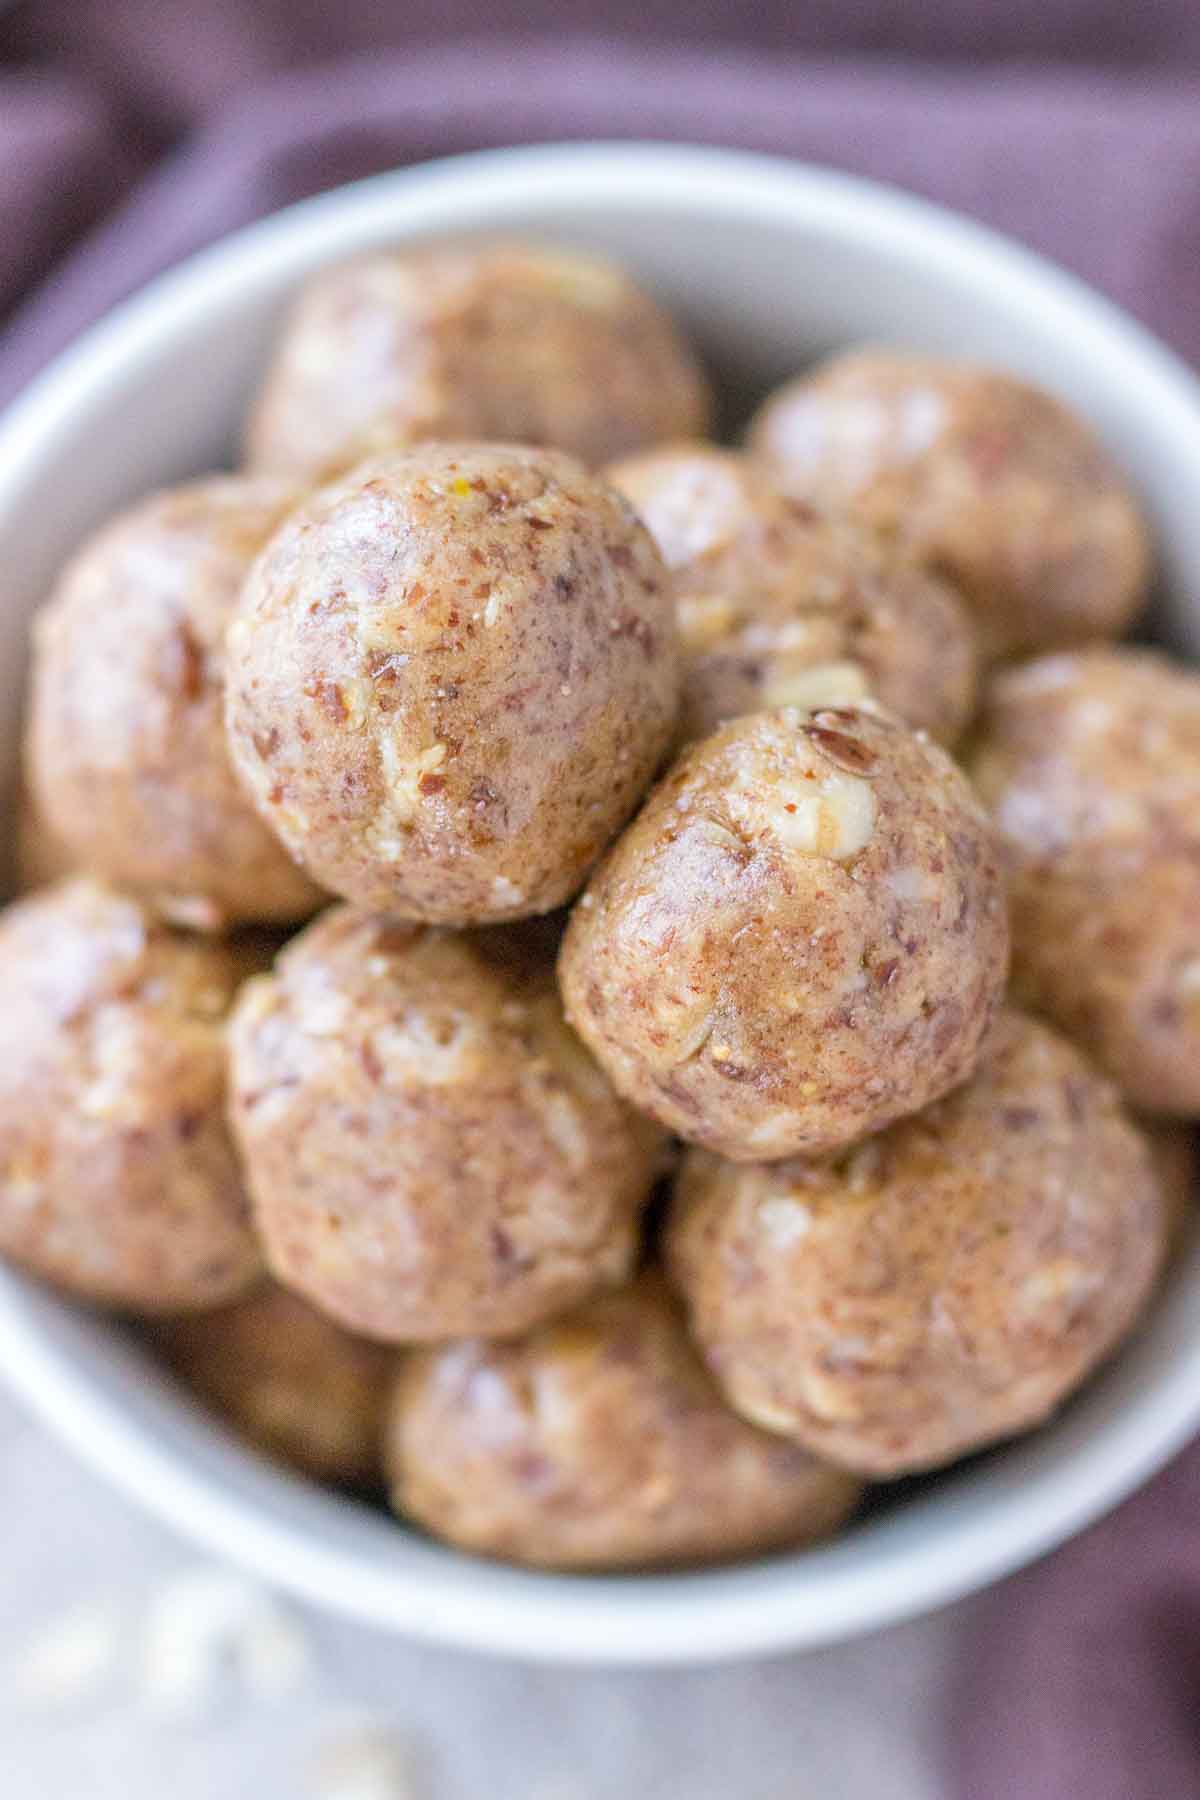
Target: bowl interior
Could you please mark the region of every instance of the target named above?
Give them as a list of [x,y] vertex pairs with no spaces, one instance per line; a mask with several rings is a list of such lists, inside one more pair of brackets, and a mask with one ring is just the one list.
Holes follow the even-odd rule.
[[[454,231],[521,232],[608,250],[628,262],[685,320],[723,381],[733,423],[766,388],[821,352],[859,340],[889,341],[988,358],[1052,387],[1092,419],[1145,497],[1162,545],[1161,621],[1168,636],[1195,655],[1200,646],[1200,398],[1189,374],[1137,327],[1067,277],[977,228],[899,194],[828,173],[724,153],[626,145],[492,154],[377,178],[278,215],[164,277],[94,330],[33,387],[0,427],[0,770],[14,771],[28,617],[80,536],[115,507],[144,491],[231,458],[247,398],[287,295],[311,267],[368,246]],[[571,1578],[519,1572],[468,1560],[267,1465],[186,1404],[119,1329],[0,1269],[0,1366],[58,1430],[123,1486],[214,1547],[320,1602],[408,1633],[527,1656],[630,1663],[699,1661],[822,1642],[901,1617],[955,1596],[1038,1554],[1136,1485],[1200,1424],[1200,1249],[1191,1251],[1136,1342],[1048,1429],[883,1507],[831,1546],[730,1569],[645,1577]]]

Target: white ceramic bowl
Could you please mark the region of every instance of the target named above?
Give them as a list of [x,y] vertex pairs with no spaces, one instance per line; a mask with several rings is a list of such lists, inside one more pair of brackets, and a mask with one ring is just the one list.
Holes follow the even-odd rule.
[[[27,619],[68,550],[103,515],[144,490],[226,459],[283,300],[308,271],[333,257],[422,234],[483,230],[525,232],[598,247],[625,259],[680,312],[736,395],[755,395],[815,354],[858,339],[888,340],[993,359],[1053,388],[1091,417],[1145,493],[1163,548],[1165,623],[1180,645],[1200,644],[1200,390],[1185,368],[1115,308],[1033,256],[966,222],[895,192],[816,169],[723,152],[648,146],[594,146],[485,154],[380,177],[301,205],[229,239],[156,282],[89,333],[41,378],[0,425],[0,752],[12,765]],[[1062,1540],[1137,1486],[1200,1425],[1200,1247],[1195,1248],[1139,1338],[1052,1426],[875,1514],[829,1547],[710,1572],[583,1579],[522,1572],[467,1559],[268,1466],[190,1408],[118,1330],[10,1273],[0,1274],[0,1368],[51,1427],[128,1492],[210,1547],[318,1603],[410,1635],[533,1658],[631,1664],[699,1662],[818,1644],[909,1616],[985,1584]]]

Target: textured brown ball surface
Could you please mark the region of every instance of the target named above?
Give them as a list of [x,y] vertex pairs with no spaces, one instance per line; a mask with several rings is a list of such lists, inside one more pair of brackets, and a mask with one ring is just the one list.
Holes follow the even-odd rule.
[[15,872],[18,892],[24,893],[60,880],[75,872],[77,861],[48,823],[32,799],[27,784],[22,782],[18,789],[15,806]]
[[354,1485],[376,1484],[380,1479],[384,1406],[395,1368],[394,1351],[348,1334],[302,1299],[271,1281],[229,1307],[161,1327],[157,1342],[168,1363],[192,1391],[223,1416],[253,1445],[319,1479]]
[[83,879],[40,891],[0,915],[0,1252],[52,1282],[90,1298],[138,1313],[185,1311],[219,1305],[243,1291],[260,1273],[261,1261],[224,1116],[224,1017],[236,980],[224,950],[161,926],[137,903]]
[[712,410],[707,383],[695,357],[670,319],[622,270],[595,256],[510,243],[462,243],[365,256],[318,274],[302,293],[286,325],[249,423],[248,452],[251,465],[313,478],[334,473],[371,453],[424,439],[501,440],[562,448],[595,465],[666,438],[704,433]]
[[638,1213],[657,1172],[661,1135],[626,1109],[562,1021],[550,962],[522,929],[452,936],[339,906],[290,943],[275,971],[244,989],[232,1023],[232,1117],[269,1262],[276,1275],[354,1331],[397,1342],[520,1332],[627,1274],[635,1257]]
[[823,508],[851,513],[955,583],[974,612],[983,647],[993,657],[1065,646],[1122,634],[1145,601],[1151,559],[1146,525],[1122,475],[1090,427],[1057,400],[1010,375],[976,365],[871,348],[839,356],[769,396],[751,426],[749,444],[788,492]]
[[387,1458],[396,1508],[448,1541],[475,1552],[550,1568],[603,1569],[704,1561],[812,1542],[833,1532],[854,1508],[862,1489],[860,1481],[743,1422],[726,1407],[689,1341],[677,1307],[656,1275],[646,1274],[632,1287],[595,1299],[569,1317],[507,1344],[469,1340],[405,1358],[388,1425]]
[[228,764],[224,718],[224,631],[251,563],[295,498],[291,490],[275,481],[214,477],[151,496],[105,527],[74,558],[36,622],[28,758],[36,808],[77,863],[145,896],[175,921],[207,929],[243,921],[300,919],[314,912],[321,898],[250,805]]
[[812,507],[781,492],[760,466],[736,451],[694,444],[670,446],[610,466],[606,477],[626,495],[658,544],[674,582],[684,664],[682,736],[701,737],[729,718],[787,704],[834,704],[873,696],[902,718],[948,744],[956,740],[974,708],[976,662],[973,627],[951,587],[847,520],[822,517]]
[[430,446],[369,462],[295,512],[258,560],[230,635],[228,712],[233,759],[265,819],[318,881],[353,901],[442,924],[484,923],[549,910],[569,897],[635,805],[671,739],[678,705],[678,653],[667,577],[651,540],[620,497],[559,453],[495,446]]
[[1121,1110],[1115,1091],[1072,1046],[1046,1027],[1011,1011],[1001,1016],[976,1079],[919,1116],[903,1121],[835,1163],[791,1162],[747,1169],[695,1151],[686,1159],[667,1236],[668,1259],[711,1370],[739,1412],[832,1460],[880,1478],[936,1466],[1039,1423],[1121,1342],[1144,1307],[1164,1256],[1167,1214],[1147,1143]]
[[628,1099],[682,1136],[740,1161],[835,1150],[938,1097],[970,1074],[1005,980],[1008,939],[1003,891],[990,828],[964,778],[942,751],[897,722],[859,708],[763,713],[730,724],[685,752],[602,865],[572,914],[559,965],[567,1016]]
[[1022,997],[1090,1049],[1138,1109],[1200,1117],[1200,674],[1147,650],[1099,648],[1075,654],[1044,658],[1001,674],[992,683],[971,768],[978,788],[994,815],[1011,879],[1015,983]]

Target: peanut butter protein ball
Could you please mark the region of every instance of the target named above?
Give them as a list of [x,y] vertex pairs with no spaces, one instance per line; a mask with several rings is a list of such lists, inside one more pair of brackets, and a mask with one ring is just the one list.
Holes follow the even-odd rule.
[[750,427],[749,446],[789,494],[831,511],[848,512],[954,583],[973,610],[984,651],[993,658],[1122,634],[1145,602],[1151,561],[1146,522],[1120,471],[1089,426],[1055,398],[1005,373],[967,363],[883,349],[865,349],[838,356],[769,396]]
[[828,1459],[876,1478],[932,1468],[1038,1424],[1120,1343],[1140,1315],[1164,1258],[1168,1212],[1146,1141],[1121,1109],[1115,1089],[1070,1045],[1047,1027],[1010,1010],[999,1019],[977,1077],[949,1097],[834,1161],[738,1167],[696,1150],[686,1158],[667,1235],[667,1256],[709,1367],[737,1411]]
[[657,1274],[647,1273],[626,1290],[597,1297],[573,1314],[508,1343],[469,1340],[413,1354],[404,1360],[387,1427],[387,1459],[396,1509],[460,1548],[535,1566],[583,1569],[627,1568],[715,1560],[811,1542],[831,1533],[850,1515],[861,1493],[861,1481],[740,1420],[724,1403],[687,1337],[680,1311]]
[[949,744],[958,737],[974,706],[976,662],[973,627],[953,588],[849,521],[822,517],[811,505],[780,492],[760,465],[735,451],[698,443],[657,449],[611,466],[606,477],[626,495],[654,537],[673,576],[684,661],[683,738],[700,737],[731,717],[779,706],[851,703],[872,695],[905,720]]
[[233,1299],[260,1275],[262,1264],[224,1115],[225,1064],[223,1021],[235,987],[235,968],[223,949],[167,929],[138,903],[81,878],[39,891],[0,915],[0,1253],[62,1287],[114,1307],[151,1314],[205,1309]]
[[1006,978],[1009,927],[991,828],[965,780],[944,752],[897,721],[860,708],[766,712],[731,723],[685,752],[599,870],[573,912],[559,963],[567,1016],[627,1099],[685,1138],[736,1160],[754,1161],[835,1150],[925,1105],[969,1077]]
[[28,759],[35,809],[76,862],[145,897],[175,922],[215,930],[237,922],[302,920],[316,910],[322,897],[258,816],[230,768],[224,729],[224,643],[226,627],[251,562],[295,500],[293,490],[274,480],[210,477],[148,498],[102,529],[76,555],[36,623]]
[[160,1328],[158,1344],[172,1368],[195,1394],[222,1415],[253,1445],[317,1478],[350,1485],[371,1485],[380,1479],[384,1405],[394,1376],[395,1356],[389,1349],[347,1333],[296,1295],[268,1280],[232,1305],[204,1315],[174,1321]]
[[357,903],[438,924],[484,923],[548,911],[570,897],[637,803],[674,733],[680,683],[674,617],[666,574],[651,539],[622,498],[561,453],[496,446],[431,445],[368,462],[294,512],[258,559],[229,637],[228,722],[233,763],[266,822],[318,882]]
[[1020,995],[1091,1050],[1137,1109],[1200,1118],[1200,674],[1148,649],[1097,647],[1081,653],[1043,658],[998,675],[990,689],[972,764],[976,785],[993,812],[1010,878],[1015,980]]
[[232,1024],[232,1118],[268,1259],[274,1274],[352,1331],[395,1342],[516,1333],[626,1277],[635,1259],[638,1218],[659,1167],[661,1134],[626,1108],[563,1021],[550,961],[521,929],[452,935],[337,906],[291,942],[271,975],[244,988]]
[[286,325],[249,424],[247,449],[251,466],[313,480],[340,472],[365,456],[424,439],[521,442],[564,449],[595,465],[671,437],[703,434],[712,413],[708,384],[693,354],[668,315],[619,268],[597,256],[516,243],[461,243],[370,254],[318,274],[303,290]]

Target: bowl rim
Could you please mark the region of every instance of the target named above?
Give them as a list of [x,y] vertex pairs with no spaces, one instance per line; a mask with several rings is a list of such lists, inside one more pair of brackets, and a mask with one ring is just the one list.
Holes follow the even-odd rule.
[[[321,1543],[283,1510],[256,1509],[140,1425],[79,1355],[40,1326],[26,1279],[0,1269],[0,1372],[29,1408],[114,1485],[212,1550],[308,1600],[368,1623],[432,1642],[541,1661],[632,1666],[700,1664],[815,1647],[924,1613],[971,1592],[1046,1552],[1116,1504],[1170,1458],[1200,1425],[1200,1332],[1156,1378],[1149,1394],[1132,1385],[1109,1415],[1085,1429],[1072,1414],[1053,1427],[1075,1456],[1011,1449],[1012,1473],[995,1503],[906,1549],[903,1562],[833,1554],[833,1547],[741,1566],[676,1574],[586,1578],[515,1571],[439,1549],[389,1579],[352,1550]],[[1200,469],[1200,385],[1183,362],[1119,308],[1040,256],[973,221],[895,188],[811,164],[744,152],[641,141],[553,145],[472,153],[380,174],[301,202],[228,236],[157,277],[90,328],[33,380],[0,420],[0,524],[29,473],[69,441],[73,417],[122,370],[144,364],[195,329],[231,281],[252,292],[260,276],[307,267],[330,221],[328,256],[375,237],[452,231],[490,202],[520,195],[521,203],[601,202],[635,212],[670,208],[711,218],[733,211],[793,229],[801,223],[860,245],[867,240],[967,288],[1000,283],[1057,328],[1088,340],[1088,354],[1118,382],[1131,381]],[[967,1470],[955,1491],[968,1496],[987,1474]]]

